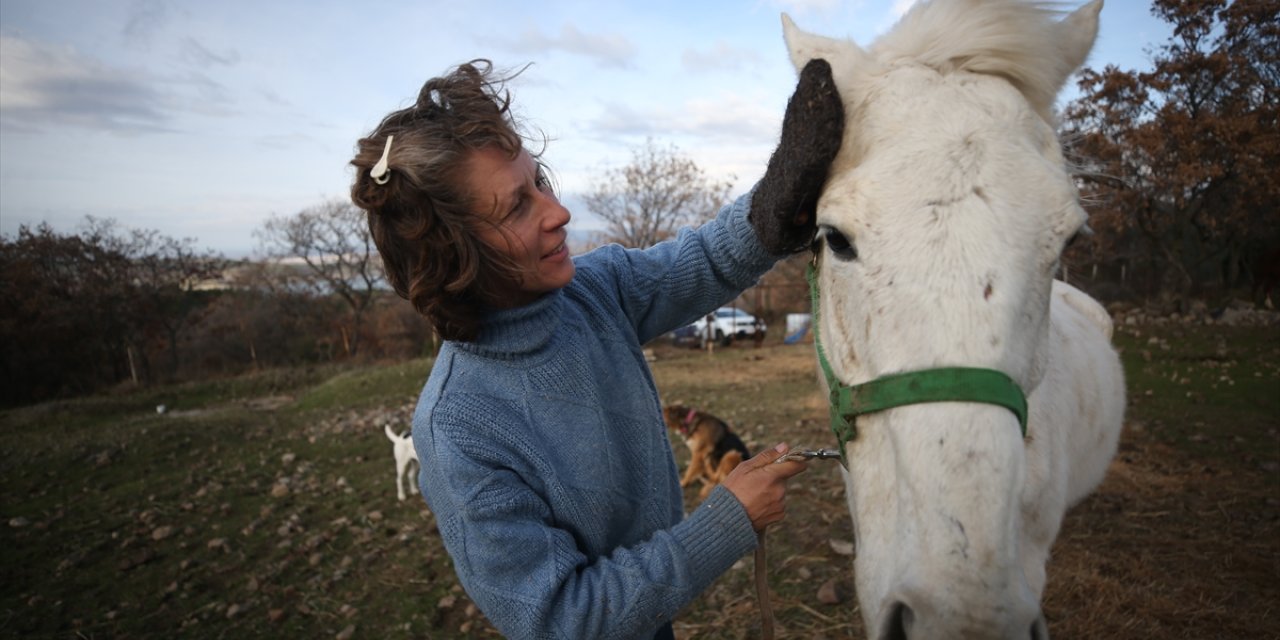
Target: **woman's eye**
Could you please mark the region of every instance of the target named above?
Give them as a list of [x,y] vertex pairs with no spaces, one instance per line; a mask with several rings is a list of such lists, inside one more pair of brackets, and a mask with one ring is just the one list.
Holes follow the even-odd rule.
[[549,193],[552,191],[552,185],[550,180],[545,173],[540,170],[535,174],[535,188],[542,192]]
[[843,233],[832,227],[826,226],[820,227],[820,234],[824,239],[828,247],[837,258],[845,261],[849,261],[857,259],[858,255],[856,247]]

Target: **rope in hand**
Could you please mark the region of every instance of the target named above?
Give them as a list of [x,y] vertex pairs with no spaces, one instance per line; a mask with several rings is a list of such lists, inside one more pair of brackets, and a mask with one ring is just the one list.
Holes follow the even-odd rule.
[[767,560],[765,542],[765,530],[761,529],[757,534],[758,543],[754,553],[755,588],[762,619],[762,632],[761,637],[765,640],[774,640],[774,616],[768,591]]
[[[762,620],[762,632],[761,637],[765,640],[774,640],[775,636],[774,628],[775,621],[768,589],[766,539],[766,529],[761,529],[757,534],[757,546],[754,553],[754,569],[755,587]],[[795,461],[806,462],[813,459],[840,459],[840,452],[835,450],[821,449],[794,451],[778,458],[774,464],[786,461]]]

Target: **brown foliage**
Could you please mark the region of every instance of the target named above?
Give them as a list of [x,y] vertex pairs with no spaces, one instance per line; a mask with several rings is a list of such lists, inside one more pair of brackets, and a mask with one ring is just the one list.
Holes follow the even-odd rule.
[[1090,242],[1073,250],[1068,259],[1120,263],[1144,276],[1146,292],[1166,291],[1185,296],[1217,284],[1236,286],[1249,276],[1250,265],[1276,243],[1275,225],[1280,198],[1280,139],[1276,129],[1280,112],[1280,5],[1269,0],[1154,1],[1152,12],[1175,26],[1172,38],[1155,50],[1152,70],[1085,69],[1078,84],[1085,94],[1064,110],[1064,134],[1084,163],[1083,196],[1095,205],[1090,224],[1098,233]]
[[[221,270],[222,258],[210,253],[199,254],[191,248],[191,240],[178,240],[143,230],[121,231],[113,221],[87,218],[80,233],[63,236],[44,224],[34,229],[22,226],[15,238],[0,237],[0,291],[5,302],[0,307],[0,339],[7,347],[0,369],[4,377],[0,403],[11,404],[88,391],[126,379],[144,383],[173,376],[179,365],[178,341],[203,309],[202,294],[194,289],[193,284]],[[153,366],[153,356],[167,355],[165,367],[158,371]]]

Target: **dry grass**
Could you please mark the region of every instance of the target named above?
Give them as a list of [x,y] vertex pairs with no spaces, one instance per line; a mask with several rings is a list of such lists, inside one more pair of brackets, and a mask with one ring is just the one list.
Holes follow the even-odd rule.
[[[94,399],[0,413],[0,496],[8,526],[0,529],[6,580],[0,583],[0,637],[252,637],[381,637],[488,638],[496,635],[458,585],[431,516],[418,501],[395,501],[391,454],[381,424],[405,422],[429,362],[331,376],[239,381],[225,389],[163,389],[134,397]],[[1272,330],[1215,330],[1201,333],[1162,329],[1158,336],[1121,334],[1132,403],[1119,454],[1100,490],[1069,513],[1051,560],[1044,607],[1054,638],[1280,638],[1280,477],[1280,337]],[[782,440],[805,447],[831,444],[811,347],[773,344],[701,351],[658,346],[653,369],[664,400],[683,401],[729,419],[755,450]],[[864,636],[852,585],[850,522],[836,465],[816,463],[791,484],[787,519],[769,533],[771,585],[780,638],[859,638]],[[687,608],[675,623],[680,638],[758,638],[759,616],[747,557]],[[841,601],[824,605],[817,594],[825,583]],[[255,401],[284,394],[297,399],[290,405]],[[168,401],[173,413],[158,417],[153,406]],[[687,462],[687,449],[673,440],[681,467]],[[698,488],[689,488],[685,500],[694,508]]]
[[[1254,421],[1234,427],[1256,434],[1264,450],[1214,457],[1165,445],[1142,420],[1148,402],[1132,409],[1118,455],[1102,487],[1069,513],[1053,552],[1043,605],[1054,638],[1280,638],[1280,514],[1275,463],[1278,456],[1275,413],[1259,422],[1257,413],[1223,419]],[[654,367],[661,391],[677,389],[708,410],[729,415],[760,449],[778,440],[815,445],[827,444],[824,397],[818,392],[811,351],[806,347],[769,346],[763,349],[721,350],[710,356],[698,352],[660,351]],[[816,465],[792,484],[787,520],[770,532],[773,602],[780,621],[779,638],[863,637],[862,624],[852,592],[852,561],[834,550],[831,541],[851,541],[851,529],[837,470]],[[749,578],[751,567],[745,562],[720,580],[676,622],[678,636],[697,638],[751,638],[759,635],[758,613]],[[826,580],[834,580],[844,602],[834,605],[820,604],[816,592]],[[1264,339],[1261,358],[1279,356],[1275,339]],[[1189,358],[1173,352],[1169,357],[1181,369]],[[1273,366],[1261,371],[1275,381]]]

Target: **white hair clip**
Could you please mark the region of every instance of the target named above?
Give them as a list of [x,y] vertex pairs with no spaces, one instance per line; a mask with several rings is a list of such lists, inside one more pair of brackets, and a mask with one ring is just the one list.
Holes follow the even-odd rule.
[[388,135],[381,158],[370,171],[370,175],[376,184],[382,185],[387,183],[389,179],[388,159],[391,146],[394,135]]

